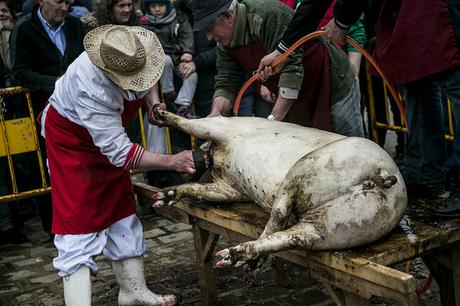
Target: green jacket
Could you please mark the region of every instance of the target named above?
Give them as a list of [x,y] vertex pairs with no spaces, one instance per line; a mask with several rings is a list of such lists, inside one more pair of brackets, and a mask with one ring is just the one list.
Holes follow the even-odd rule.
[[[268,54],[275,49],[290,21],[293,15],[293,10],[277,0],[245,0],[237,5],[234,29],[232,40],[229,46],[231,48],[241,47],[251,43],[261,43]],[[218,43],[217,48],[217,71],[214,97],[222,96],[233,102],[246,77],[246,73],[236,61],[232,59],[223,46]],[[331,103],[337,101],[347,93],[354,78],[354,74],[345,53],[326,40],[321,40],[328,48],[331,61]],[[285,61],[281,71],[278,86],[300,90],[303,78],[302,49],[300,48]]]

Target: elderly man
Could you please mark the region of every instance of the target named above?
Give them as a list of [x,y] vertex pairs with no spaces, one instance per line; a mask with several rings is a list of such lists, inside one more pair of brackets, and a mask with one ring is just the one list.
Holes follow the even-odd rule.
[[[325,40],[317,40],[306,44],[286,61],[279,76],[268,79],[263,85],[277,95],[275,103],[267,106],[268,112],[256,114],[274,120],[280,120],[333,131],[348,136],[363,136],[363,126],[359,103],[359,90],[350,64],[344,52]],[[224,114],[230,110],[236,94],[244,79],[245,73],[251,73],[256,70],[262,57],[276,48],[293,14],[292,10],[278,1],[246,0],[239,3],[235,0],[198,0],[192,2],[194,21],[194,30],[204,29],[208,38],[218,42],[218,53],[217,64],[218,72],[211,116]]]
[[[22,17],[15,25],[10,40],[10,49],[13,81],[17,84],[29,88],[32,92],[32,100],[34,113],[36,117],[43,109],[54,89],[56,80],[64,73],[69,65],[83,50],[83,40],[85,33],[83,25],[78,18],[67,16],[70,4],[70,0],[38,0],[31,14]],[[43,228],[46,232],[50,232],[51,222],[51,200],[49,195],[37,197]],[[43,148],[42,152],[46,152],[42,143]]]

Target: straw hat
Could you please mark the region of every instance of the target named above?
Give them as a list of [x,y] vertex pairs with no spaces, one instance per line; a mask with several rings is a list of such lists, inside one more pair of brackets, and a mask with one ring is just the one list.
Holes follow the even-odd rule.
[[105,25],[94,29],[86,34],[84,41],[84,47],[92,63],[102,70],[106,76],[124,90],[141,91],[147,90],[157,82],[161,75],[164,67],[165,57],[163,49],[156,35],[151,31],[141,27],[133,26]]

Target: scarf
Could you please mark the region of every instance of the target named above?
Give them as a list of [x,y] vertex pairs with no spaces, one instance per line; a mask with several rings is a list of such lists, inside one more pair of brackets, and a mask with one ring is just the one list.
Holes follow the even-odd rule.
[[176,10],[173,8],[169,14],[162,18],[157,18],[152,15],[148,14],[146,14],[146,16],[149,22],[150,23],[154,25],[159,25],[168,24],[172,22],[176,17]]

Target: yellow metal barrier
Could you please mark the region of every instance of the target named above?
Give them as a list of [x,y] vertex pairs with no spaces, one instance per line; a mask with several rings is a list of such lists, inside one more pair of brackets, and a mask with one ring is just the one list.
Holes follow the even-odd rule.
[[452,110],[452,103],[450,99],[448,99],[447,101],[447,105],[448,123],[448,132],[445,136],[447,140],[452,141],[453,141],[454,137],[454,118]]
[[373,141],[378,143],[378,129],[382,129],[391,130],[397,132],[407,132],[408,130],[406,124],[398,125],[391,123],[391,117],[390,112],[398,112],[398,108],[390,110],[390,106],[387,87],[383,83],[384,92],[385,114],[385,122],[379,122],[376,115],[375,96],[373,87],[372,78],[369,72],[369,64],[366,60],[365,64],[368,95],[368,107],[370,122],[369,121],[370,132],[370,136]]
[[[366,59],[365,66],[368,95],[368,103],[370,136],[371,140],[378,143],[378,135],[377,131],[380,129],[391,130],[391,131],[407,133],[408,129],[403,119],[402,121],[402,125],[396,125],[391,122],[391,117],[390,112],[394,113],[400,111],[396,108],[390,110],[388,90],[382,79],[384,93],[385,113],[385,122],[379,122],[376,115],[375,96],[373,85],[372,78],[369,72],[370,64]],[[448,130],[445,136],[445,140],[453,141],[454,137],[454,118],[452,108],[452,102],[448,98],[447,104]],[[369,40],[368,51],[370,54],[375,45],[375,37],[373,37]]]
[[[0,108],[0,157],[7,157],[8,165],[10,175],[12,190],[11,194],[0,196],[0,203],[34,196],[50,192],[51,188],[48,185],[40,147],[38,139],[35,120],[29,91],[22,87],[12,87],[0,89],[0,99],[3,103],[4,97],[23,94],[26,98],[29,116],[21,118],[9,120],[5,120],[4,108]],[[12,156],[23,153],[36,151],[38,161],[41,179],[41,188],[20,192],[17,185]]]
[[[384,91],[385,115],[385,122],[379,122],[376,116],[375,95],[372,81],[371,76],[368,71],[369,71],[369,65],[367,61],[366,61],[365,65],[367,73],[366,73],[368,96],[368,102],[369,117],[370,137],[374,142],[378,142],[378,135],[377,131],[380,129],[391,130],[391,131],[400,132],[406,133],[408,131],[407,126],[403,125],[397,125],[391,122],[391,111],[394,115],[399,110],[396,108],[390,110],[389,96],[388,95],[387,87],[383,84]],[[452,103],[450,99],[448,99],[447,104],[448,126],[448,131],[445,135],[446,140],[453,141],[454,137],[454,118],[452,108]]]

